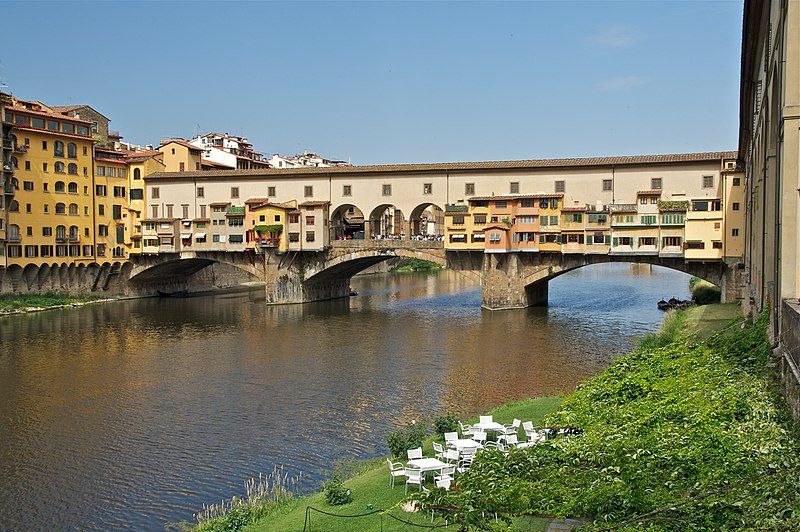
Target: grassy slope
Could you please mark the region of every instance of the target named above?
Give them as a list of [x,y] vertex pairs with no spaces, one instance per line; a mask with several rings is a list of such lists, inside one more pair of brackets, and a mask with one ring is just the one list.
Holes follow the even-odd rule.
[[31,294],[21,295],[6,294],[0,295],[0,312],[15,310],[32,307],[43,308],[94,300],[98,298],[91,296],[69,296],[52,293],[40,295]]
[[[349,515],[365,513],[369,503],[376,509],[387,509],[393,507],[405,498],[402,480],[393,490],[388,487],[388,471],[385,458],[364,471],[345,481],[345,486],[351,489],[354,499],[352,503],[337,507],[331,507],[324,500],[323,494],[319,493],[297,499],[279,507],[274,513],[263,518],[245,530],[251,531],[298,531],[303,529],[306,507],[310,506],[334,513]],[[312,513],[311,521],[313,526],[312,530],[347,531],[356,529],[362,532],[376,531],[407,530],[406,526],[387,517],[383,517],[383,525],[381,529],[381,516],[375,515],[356,520],[330,517]],[[555,410],[561,402],[561,398],[553,397],[545,397],[520,401],[502,406],[490,412],[500,423],[510,423],[515,417],[524,420],[531,420],[536,424],[540,423],[545,415]],[[429,517],[406,513],[396,508],[389,513],[413,522],[430,523]],[[526,522],[526,528],[539,528],[540,522]],[[426,455],[431,454],[430,441],[426,445]]]

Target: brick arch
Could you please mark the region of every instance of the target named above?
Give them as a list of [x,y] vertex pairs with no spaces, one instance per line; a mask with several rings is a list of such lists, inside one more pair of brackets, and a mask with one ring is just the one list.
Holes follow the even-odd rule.
[[199,252],[190,257],[182,257],[177,254],[143,256],[135,258],[135,265],[125,271],[129,273],[129,280],[133,283],[152,282],[167,277],[181,277],[186,278],[215,263],[222,263],[244,271],[254,278],[259,280],[263,279],[264,269],[263,261],[258,259],[254,254],[230,254],[223,252]]

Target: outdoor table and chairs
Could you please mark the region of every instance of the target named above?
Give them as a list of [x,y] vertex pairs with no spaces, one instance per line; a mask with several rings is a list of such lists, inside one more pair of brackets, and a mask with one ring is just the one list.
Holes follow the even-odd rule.
[[458,452],[462,452],[466,449],[478,449],[483,448],[483,445],[479,442],[473,439],[456,439],[449,442],[452,447]]

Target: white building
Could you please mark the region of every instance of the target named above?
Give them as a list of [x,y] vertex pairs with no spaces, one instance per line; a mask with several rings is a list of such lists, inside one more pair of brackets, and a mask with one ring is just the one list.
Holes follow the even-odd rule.
[[191,139],[189,143],[203,150],[203,159],[233,169],[250,169],[269,168],[269,163],[264,160],[261,153],[255,151],[247,138],[223,133],[211,132]]
[[305,151],[304,153],[293,156],[283,156],[275,153],[268,161],[271,167],[276,168],[322,167],[351,166],[350,162],[339,160],[335,160],[327,159],[315,153]]

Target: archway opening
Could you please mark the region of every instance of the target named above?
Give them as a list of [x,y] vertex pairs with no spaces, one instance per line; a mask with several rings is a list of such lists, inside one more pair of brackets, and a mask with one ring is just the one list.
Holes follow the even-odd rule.
[[370,215],[369,220],[370,237],[373,239],[387,239],[391,240],[408,239],[410,231],[406,220],[401,210],[393,205],[389,204],[384,204],[374,208]]
[[412,210],[409,221],[411,238],[415,240],[442,240],[444,232],[444,211],[438,205],[431,203],[422,203]]
[[357,206],[350,204],[345,204],[336,208],[331,215],[331,222],[330,226],[331,236],[331,240],[359,240],[364,239],[366,234],[365,227],[365,218],[363,213]]

